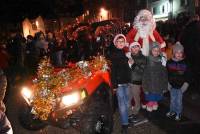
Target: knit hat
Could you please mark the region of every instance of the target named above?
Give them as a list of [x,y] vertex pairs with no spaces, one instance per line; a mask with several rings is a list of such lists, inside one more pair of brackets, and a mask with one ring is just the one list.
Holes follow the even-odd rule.
[[152,44],[150,46],[150,50],[152,50],[154,48],[160,48],[159,44],[157,43],[159,42],[152,42]]
[[115,46],[116,44],[116,40],[120,37],[124,38],[126,44],[126,37],[122,34],[117,34],[114,38],[113,42]]
[[177,52],[177,51],[181,51],[184,52],[184,48],[181,44],[180,42],[176,42],[176,43],[173,47],[173,54]]
[[141,50],[141,46],[138,42],[135,42],[131,43],[129,47],[129,51],[131,51],[131,48],[136,46],[140,46],[139,47]]

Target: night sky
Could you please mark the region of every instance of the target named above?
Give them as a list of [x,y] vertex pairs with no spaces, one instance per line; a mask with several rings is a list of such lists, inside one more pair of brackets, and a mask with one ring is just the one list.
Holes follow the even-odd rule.
[[73,17],[80,15],[83,11],[83,5],[81,1],[82,0],[0,0],[0,19],[1,23],[3,21],[8,22],[6,21],[13,22],[11,21],[15,22],[20,21],[27,17],[29,18],[33,18],[38,16],[39,15],[40,15],[46,18],[66,17],[67,15]]

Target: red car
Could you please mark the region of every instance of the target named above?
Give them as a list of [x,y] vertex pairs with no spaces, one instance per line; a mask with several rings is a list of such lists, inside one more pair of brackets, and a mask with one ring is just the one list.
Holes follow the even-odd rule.
[[[82,134],[93,134],[97,133],[102,134],[109,134],[112,132],[113,118],[113,93],[111,89],[109,71],[103,70],[99,68],[99,70],[93,70],[89,73],[92,73],[86,77],[81,77],[78,79],[71,80],[68,84],[59,90],[61,95],[56,97],[54,105],[54,109],[48,114],[48,118],[45,120],[43,120],[34,114],[33,101],[30,99],[34,98],[33,90],[31,90],[33,83],[29,84],[29,86],[24,87],[22,91],[23,100],[25,100],[22,106],[21,110],[19,114],[19,120],[23,127],[30,130],[36,130],[41,129],[47,125],[52,125],[68,129],[66,128],[72,127],[76,128]],[[54,69],[54,72],[60,72],[56,69]]]

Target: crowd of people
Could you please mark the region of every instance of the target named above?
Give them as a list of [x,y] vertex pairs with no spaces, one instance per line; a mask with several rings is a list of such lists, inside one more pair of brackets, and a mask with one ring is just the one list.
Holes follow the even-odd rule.
[[[112,87],[116,93],[122,127],[122,134],[127,134],[128,125],[131,123],[137,122],[139,112],[142,107],[151,112],[158,109],[159,103],[163,98],[163,94],[168,90],[170,91],[170,101],[169,112],[165,114],[168,117],[175,117],[174,119],[180,121],[183,107],[182,102],[183,93],[187,90],[190,82],[190,77],[188,65],[185,59],[184,48],[180,41],[178,34],[178,31],[166,31],[161,28],[156,31],[156,24],[151,13],[147,10],[141,10],[135,18],[133,25],[133,27],[129,27],[123,23],[118,23],[106,25],[95,29],[93,29],[91,25],[74,27],[70,26],[65,31],[59,32],[47,32],[47,34],[40,32],[36,33],[35,36],[29,35],[25,38],[20,34],[13,32],[8,40],[6,44],[1,44],[0,49],[0,66],[1,68],[0,75],[3,75],[3,69],[8,78],[10,73],[15,73],[18,66],[25,75],[33,74],[36,71],[39,60],[44,56],[50,57],[52,64],[56,67],[66,67],[69,63],[84,60],[88,60],[91,56],[98,55],[103,55],[111,61],[111,77]],[[0,110],[3,112],[1,117],[8,121],[4,114],[5,108],[3,101],[5,93],[5,86],[0,86],[2,91]],[[1,85],[5,85],[5,82],[2,77],[1,81]],[[9,128],[11,128],[10,124],[8,123]],[[14,66],[14,71],[11,67]]]

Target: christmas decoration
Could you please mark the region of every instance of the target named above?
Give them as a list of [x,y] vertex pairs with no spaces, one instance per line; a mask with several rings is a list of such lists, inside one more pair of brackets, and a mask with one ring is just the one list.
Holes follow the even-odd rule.
[[32,111],[32,113],[42,120],[47,120],[50,113],[55,110],[56,106],[56,99],[62,96],[62,94],[61,89],[67,86],[70,82],[79,80],[84,77],[87,79],[89,77],[95,72],[99,70],[104,71],[108,70],[108,61],[102,56],[97,56],[99,57],[95,57],[90,61],[82,61],[78,62],[76,67],[70,68],[65,68],[58,72],[56,72],[54,68],[51,64],[49,59],[45,57],[45,58],[40,61],[38,68],[37,77],[33,81],[32,89],[34,90],[34,96],[31,102],[32,106],[33,106]]
[[66,83],[69,78],[68,76],[69,76],[65,70],[63,70],[58,73],[54,73],[54,69],[52,65],[50,64],[50,60],[45,57],[46,58],[42,59],[39,65],[37,75],[38,76],[37,78],[33,80],[34,93],[34,97],[32,102],[33,108],[32,112],[38,117],[43,120],[46,120],[48,117],[49,113],[51,113],[55,107],[55,100],[57,96],[60,96],[60,88],[64,87],[67,83]]
[[90,63],[91,70],[96,71],[100,70],[105,71],[109,69],[109,67],[108,67],[110,64],[111,63],[107,60],[106,59],[104,56],[96,56],[98,57],[93,57],[93,61],[92,59]]

